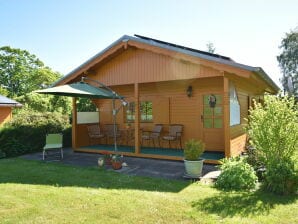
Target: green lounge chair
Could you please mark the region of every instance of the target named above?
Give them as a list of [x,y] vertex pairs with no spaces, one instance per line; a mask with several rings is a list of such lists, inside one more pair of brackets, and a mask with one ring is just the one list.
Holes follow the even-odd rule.
[[56,150],[60,150],[61,159],[63,159],[63,136],[60,132],[59,134],[47,134],[46,137],[46,144],[43,148],[43,160],[45,160],[45,154],[49,152],[48,151]]

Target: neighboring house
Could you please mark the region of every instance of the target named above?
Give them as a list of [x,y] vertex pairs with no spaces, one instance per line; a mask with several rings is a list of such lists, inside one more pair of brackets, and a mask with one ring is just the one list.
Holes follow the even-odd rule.
[[12,108],[15,107],[22,107],[22,104],[21,104],[14,100],[6,97],[2,95],[0,95],[0,125],[1,125],[6,122],[12,119]]
[[[80,81],[82,76],[97,80],[104,83],[123,96],[131,103],[129,107],[121,110],[117,117],[117,124],[124,129],[127,123],[131,123],[135,130],[134,153],[129,155],[143,156],[140,147],[140,128],[148,130],[152,129],[155,124],[163,124],[165,133],[169,124],[180,124],[184,125],[183,134],[183,142],[193,138],[202,140],[206,145],[206,150],[212,152],[224,152],[225,156],[237,155],[243,151],[246,143],[246,135],[243,129],[248,115],[248,110],[253,100],[262,101],[265,92],[275,95],[280,89],[260,67],[254,67],[238,63],[228,57],[181,46],[137,35],[134,37],[125,35],[55,83],[56,86]],[[77,119],[73,119],[73,146],[75,150],[84,151],[89,144],[86,125],[77,123]],[[112,123],[111,100],[94,100],[100,113],[100,124]],[[140,105],[141,109],[139,117],[135,109],[136,105]],[[163,142],[163,147],[168,147],[167,142]],[[151,156],[155,158],[166,158],[162,156]]]

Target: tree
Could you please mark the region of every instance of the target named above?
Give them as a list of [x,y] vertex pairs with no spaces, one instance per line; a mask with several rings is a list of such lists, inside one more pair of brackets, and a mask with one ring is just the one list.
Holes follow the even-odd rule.
[[209,53],[215,53],[215,49],[217,48],[215,48],[213,43],[209,42],[206,44],[207,50]]
[[[68,97],[49,95],[44,95],[31,92],[15,98],[16,100],[24,105],[23,108],[25,110],[29,110],[33,112],[59,112],[68,115],[72,114],[71,113],[71,108],[72,103],[70,98]],[[20,110],[15,111],[18,113],[19,111]]]
[[297,101],[298,95],[298,28],[297,26],[296,30],[286,34],[286,37],[282,40],[280,48],[282,49],[282,52],[277,58],[280,67],[283,74],[281,81],[285,91],[286,91],[291,95],[295,96],[295,97]]
[[34,55],[29,53],[28,51],[9,47],[9,46],[0,47],[0,88],[8,90],[8,97],[20,96],[30,92],[38,89],[47,87],[62,76],[58,72],[53,72],[50,68],[45,66],[43,62]]

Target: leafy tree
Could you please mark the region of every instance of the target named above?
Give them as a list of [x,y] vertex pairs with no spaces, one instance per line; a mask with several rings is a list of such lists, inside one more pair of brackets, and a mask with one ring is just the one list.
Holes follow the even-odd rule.
[[213,43],[209,42],[206,44],[207,50],[209,53],[215,53],[216,48],[215,48]]
[[296,30],[286,34],[286,37],[282,40],[280,48],[282,49],[282,52],[277,58],[278,61],[283,74],[283,76],[281,80],[284,88],[290,95],[295,95],[297,101],[298,97],[298,28],[297,26]]
[[0,86],[0,95],[8,96],[9,94],[8,90]]
[[[59,112],[61,113],[70,115],[71,113],[72,104],[71,103],[71,99],[68,97],[59,96],[47,95],[43,95],[31,92],[23,95],[16,98],[16,100],[24,105],[24,109],[33,111],[38,112]],[[18,112],[19,110],[15,111]]]
[[92,101],[91,99],[85,98],[78,98],[77,105],[77,111],[82,112],[91,112],[96,111],[96,106]]
[[43,88],[48,86],[58,79],[61,75],[57,72],[53,72],[50,68],[45,66],[43,62],[34,55],[29,53],[28,51],[9,47],[10,46],[5,46],[0,48],[0,82],[1,88],[5,88],[8,92],[8,97],[11,97],[23,95],[37,89]]

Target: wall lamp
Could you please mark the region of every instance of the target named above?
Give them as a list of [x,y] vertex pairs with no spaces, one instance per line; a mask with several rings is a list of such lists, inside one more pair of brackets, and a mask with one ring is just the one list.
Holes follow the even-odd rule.
[[188,86],[187,91],[186,89],[186,93],[188,97],[192,97],[193,91],[193,90],[192,86]]

